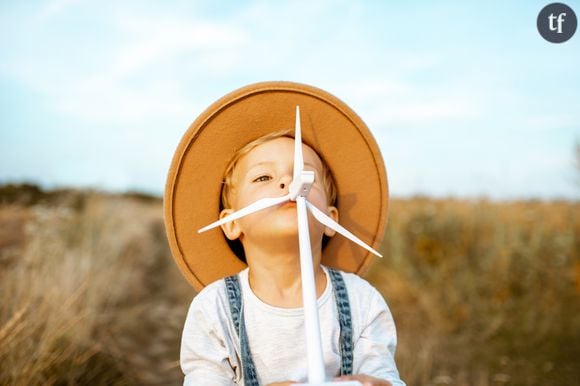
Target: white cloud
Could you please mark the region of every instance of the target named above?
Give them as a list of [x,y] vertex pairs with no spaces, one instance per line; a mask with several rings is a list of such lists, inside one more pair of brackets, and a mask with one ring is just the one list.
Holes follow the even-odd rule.
[[421,126],[428,124],[435,126],[445,123],[462,120],[475,120],[482,116],[487,105],[485,98],[476,91],[432,85],[427,89],[416,82],[380,78],[378,79],[356,79],[340,85],[340,89],[358,109],[366,122],[374,127],[397,126]]
[[[249,38],[246,31],[224,22],[214,22],[182,18],[176,15],[171,19],[146,16],[138,16],[131,14],[124,14],[116,18],[117,27],[131,39],[117,49],[116,56],[112,61],[111,66],[116,76],[121,77],[134,71],[156,60],[164,58],[169,62],[177,62],[180,55],[186,53],[195,54],[201,57],[208,53],[232,50],[247,44]],[[207,63],[209,69],[215,63]]]
[[[112,28],[117,34],[116,38],[100,49],[81,59],[75,51],[70,52],[71,57],[57,57],[59,51],[68,50],[66,46],[58,47],[47,61],[26,57],[14,58],[6,67],[10,77],[19,81],[37,94],[45,96],[50,109],[63,116],[91,123],[117,124],[149,119],[153,116],[173,116],[190,112],[195,106],[191,98],[195,90],[188,89],[187,81],[196,76],[200,78],[212,72],[227,71],[241,61],[235,54],[249,41],[247,32],[226,22],[196,21],[180,15],[162,18],[117,11],[112,20]],[[63,1],[51,3],[47,11],[40,12],[46,17],[49,11],[55,13],[69,4]],[[37,24],[38,30],[29,32],[35,34],[45,34],[50,26]],[[66,43],[52,40],[55,45]],[[66,70],[74,66],[74,71]]]
[[68,8],[76,3],[79,3],[79,0],[50,0],[35,14],[32,17],[33,22],[36,23],[43,22],[66,10]]
[[543,113],[531,112],[522,117],[522,127],[527,131],[531,130],[548,133],[552,133],[559,128],[566,128],[571,127],[575,128],[576,132],[580,135],[580,113],[577,109],[576,111],[548,113]]

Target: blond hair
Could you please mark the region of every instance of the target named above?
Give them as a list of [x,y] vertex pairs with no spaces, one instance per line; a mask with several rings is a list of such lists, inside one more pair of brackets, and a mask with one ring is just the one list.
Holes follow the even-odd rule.
[[[275,139],[285,137],[293,139],[292,133],[292,129],[285,129],[266,134],[248,143],[238,150],[230,160],[225,170],[222,183],[221,202],[222,209],[227,208],[231,208],[231,194],[235,189],[233,185],[233,173],[240,159],[258,146]],[[325,190],[328,201],[330,205],[335,206],[337,197],[337,191],[334,179],[328,166],[322,157],[317,152],[322,164],[322,183]]]

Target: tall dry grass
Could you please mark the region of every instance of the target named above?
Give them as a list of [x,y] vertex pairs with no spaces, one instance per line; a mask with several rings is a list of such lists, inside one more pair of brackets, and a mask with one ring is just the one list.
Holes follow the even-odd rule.
[[393,200],[386,239],[383,248],[386,258],[375,264],[368,278],[386,297],[395,316],[399,333],[398,363],[403,377],[413,385],[577,385],[580,380],[580,244],[580,204],[568,202],[504,202],[415,199],[411,200]]
[[77,208],[66,202],[46,206],[38,205],[28,208],[3,206],[4,219],[26,218],[20,225],[14,220],[10,227],[3,227],[3,240],[26,237],[20,247],[3,248],[1,256],[0,285],[2,300],[0,307],[0,384],[19,385],[92,384],[163,384],[178,383],[181,376],[178,366],[179,336],[184,317],[184,310],[193,294],[175,270],[166,246],[159,203],[147,203],[132,199],[91,194],[76,201]]
[[[367,277],[385,296],[393,312],[399,331],[398,368],[409,385],[577,385],[580,378],[580,298],[580,243],[579,204],[567,202],[525,202],[499,203],[480,201],[393,199],[383,250],[385,257],[372,267]],[[83,384],[128,384],[159,385],[180,384],[181,376],[178,364],[180,334],[192,291],[178,273],[167,247],[162,222],[161,200],[81,193],[44,200],[37,197],[21,204],[0,204],[0,384],[20,385]]]

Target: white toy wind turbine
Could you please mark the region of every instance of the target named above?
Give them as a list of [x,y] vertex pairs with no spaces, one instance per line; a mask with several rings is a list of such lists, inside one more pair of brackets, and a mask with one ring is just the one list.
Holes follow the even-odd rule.
[[308,363],[308,383],[301,385],[320,386],[332,385],[349,386],[360,386],[359,382],[355,381],[341,382],[327,382],[324,366],[316,295],[307,211],[308,209],[316,220],[381,258],[383,256],[373,249],[328,216],[315,206],[306,200],[315,178],[315,172],[305,170],[303,161],[299,105],[296,110],[294,162],[293,173],[293,180],[289,187],[289,192],[286,196],[261,199],[199,230],[200,233],[266,208],[281,204],[291,200],[296,202],[298,222],[301,274],[307,345]]

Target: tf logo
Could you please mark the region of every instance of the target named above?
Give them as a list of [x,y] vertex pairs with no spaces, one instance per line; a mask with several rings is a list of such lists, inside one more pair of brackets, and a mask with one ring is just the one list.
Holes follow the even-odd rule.
[[570,7],[562,3],[551,3],[543,8],[540,12],[537,18],[537,27],[540,34],[547,41],[554,43],[561,43],[570,39],[575,33],[577,26],[577,20],[576,15]]

